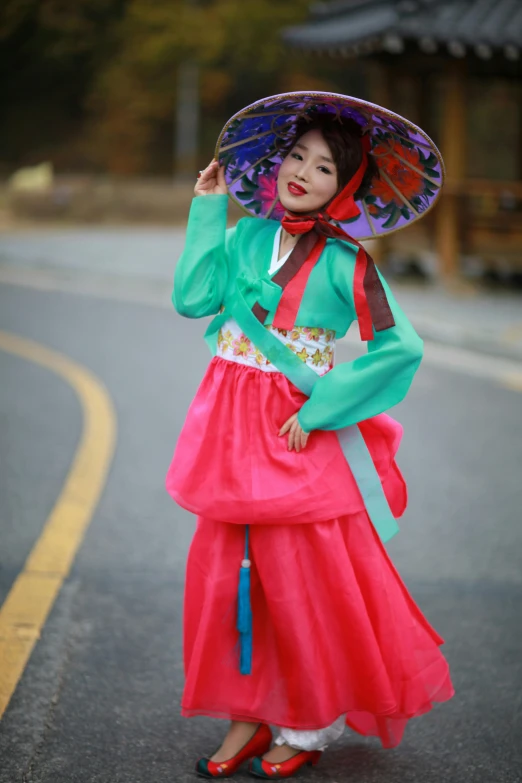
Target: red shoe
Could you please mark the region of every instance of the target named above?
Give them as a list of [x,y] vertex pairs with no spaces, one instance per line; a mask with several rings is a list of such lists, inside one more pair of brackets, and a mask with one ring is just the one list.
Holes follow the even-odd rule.
[[268,751],[272,742],[272,733],[268,725],[264,724],[259,724],[253,736],[241,749],[234,757],[222,762],[213,762],[207,758],[201,758],[196,765],[196,772],[200,777],[209,778],[224,778],[231,777],[244,762],[258,755],[262,755]]
[[265,759],[258,757],[254,758],[250,765],[249,770],[252,775],[257,777],[266,779],[287,778],[291,777],[302,767],[306,764],[313,766],[317,765],[323,751],[301,751],[287,761],[275,763],[266,761]]

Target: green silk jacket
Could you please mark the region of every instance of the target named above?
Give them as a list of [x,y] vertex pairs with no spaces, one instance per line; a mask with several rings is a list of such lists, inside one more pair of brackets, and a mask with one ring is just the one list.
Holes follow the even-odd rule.
[[[268,274],[275,234],[280,225],[278,221],[245,217],[233,228],[226,230],[228,195],[209,195],[194,198],[191,207],[184,250],[176,266],[172,300],[177,311],[185,317],[196,318],[217,314],[233,300],[240,280],[250,307],[258,300],[269,312],[264,325],[271,325],[282,289],[270,281]],[[347,427],[386,411],[404,398],[422,358],[423,344],[397,303],[385,281],[381,278],[395,321],[395,326],[380,332],[374,332],[374,339],[367,343],[368,352],[352,361],[339,364],[319,379],[298,414],[299,423],[306,432],[316,429],[335,430]],[[299,308],[296,325],[334,330],[338,338],[343,337],[356,317],[353,296],[353,283],[356,254],[356,247],[339,239],[328,239],[324,251],[312,271]],[[216,353],[217,331],[210,328],[212,349]],[[226,313],[214,320],[232,316]]]

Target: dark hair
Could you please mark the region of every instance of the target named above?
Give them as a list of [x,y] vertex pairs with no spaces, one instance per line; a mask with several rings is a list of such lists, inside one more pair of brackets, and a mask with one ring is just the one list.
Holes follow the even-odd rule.
[[[298,120],[291,144],[291,149],[303,135],[312,130],[319,130],[324,138],[330,150],[337,169],[338,183],[338,194],[345,187],[357,170],[362,160],[361,127],[358,123],[350,118],[342,117],[337,118],[333,114],[324,112],[314,112]],[[362,180],[361,184],[355,194],[355,199],[361,199],[366,196],[373,179],[378,176],[378,167],[372,156],[368,153],[368,166]]]

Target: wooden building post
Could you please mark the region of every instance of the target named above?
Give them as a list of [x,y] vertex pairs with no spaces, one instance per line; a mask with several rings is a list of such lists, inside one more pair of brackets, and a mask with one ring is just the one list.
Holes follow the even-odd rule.
[[[197,173],[199,141],[200,107],[200,70],[198,61],[189,59],[179,63],[177,75],[177,96],[174,123],[175,130],[174,141],[174,180],[186,180],[193,181]],[[184,0],[186,6],[196,8],[200,0]]]
[[444,85],[441,137],[441,150],[446,166],[447,180],[437,209],[436,232],[436,244],[442,278],[447,280],[459,275],[460,240],[459,236],[460,214],[462,207],[461,194],[466,171],[466,83],[463,61],[452,60],[449,64]]
[[[373,59],[366,62],[366,77],[369,90],[369,99],[373,102],[386,108],[393,110],[392,101],[392,91],[391,87],[393,80],[390,66],[386,65],[378,59]],[[371,240],[369,251],[378,267],[385,269],[391,246],[389,238],[382,236],[375,240]]]
[[187,61],[179,65],[177,83],[177,98],[175,114],[174,161],[174,180],[194,180],[197,173],[200,110],[199,101],[199,68],[197,63],[193,61]]

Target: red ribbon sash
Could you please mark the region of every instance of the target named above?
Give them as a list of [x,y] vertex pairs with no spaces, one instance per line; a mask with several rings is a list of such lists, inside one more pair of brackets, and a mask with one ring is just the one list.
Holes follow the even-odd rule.
[[[367,154],[370,149],[370,139],[366,135],[361,139],[362,149],[362,158],[360,166],[348,184],[331,202],[323,213],[315,215],[287,214],[282,221],[282,227],[292,235],[301,235],[288,259],[273,279],[283,290],[273,321],[273,327],[289,330],[294,327],[303,295],[311,273],[325,246],[327,237],[337,238],[357,246],[353,288],[354,303],[359,326],[361,340],[373,340],[373,330],[380,331],[396,325],[383,287],[373,260],[360,243],[330,220],[344,221],[361,213],[353,197],[360,186],[368,164]],[[263,323],[268,312],[257,303],[253,307],[254,314]]]
[[309,277],[322,252],[326,243],[326,236],[319,236],[311,252],[302,265],[294,277],[289,281],[284,289],[277,309],[273,321],[273,327],[290,331],[294,326],[296,322],[298,312]]

